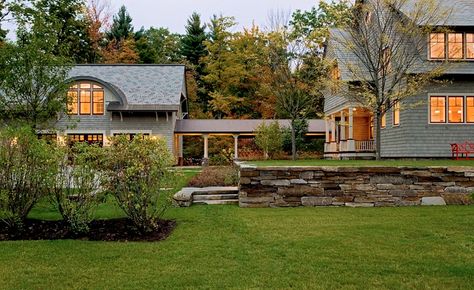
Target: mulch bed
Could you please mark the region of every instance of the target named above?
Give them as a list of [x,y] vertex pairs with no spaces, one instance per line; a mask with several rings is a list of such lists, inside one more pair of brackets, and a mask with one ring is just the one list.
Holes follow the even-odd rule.
[[176,222],[171,220],[160,220],[158,230],[144,235],[139,233],[133,224],[129,219],[124,218],[122,219],[96,220],[91,223],[89,233],[82,235],[75,235],[69,231],[64,222],[60,221],[49,221],[29,219],[25,222],[24,230],[20,232],[16,231],[14,232],[10,231],[3,226],[0,226],[0,241],[13,240],[51,240],[72,239],[96,241],[119,241],[124,242],[128,241],[151,242],[164,240],[169,236],[176,226]]

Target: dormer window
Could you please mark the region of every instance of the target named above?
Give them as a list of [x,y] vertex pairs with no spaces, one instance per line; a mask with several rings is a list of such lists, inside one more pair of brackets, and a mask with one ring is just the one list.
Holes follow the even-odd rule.
[[104,115],[104,91],[103,87],[91,82],[80,82],[71,86],[68,92],[68,113],[71,115]]
[[448,55],[449,59],[463,59],[463,51],[464,53],[463,44],[463,33],[448,33]]

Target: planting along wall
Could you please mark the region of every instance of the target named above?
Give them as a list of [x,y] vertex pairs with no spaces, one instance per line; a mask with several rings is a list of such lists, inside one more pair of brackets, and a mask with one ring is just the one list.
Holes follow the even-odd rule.
[[468,204],[472,203],[471,195],[474,191],[474,168],[468,167],[425,167],[421,168],[401,167],[257,167],[245,165],[240,166],[239,205],[243,207],[273,207],[298,206],[412,206],[424,203]]

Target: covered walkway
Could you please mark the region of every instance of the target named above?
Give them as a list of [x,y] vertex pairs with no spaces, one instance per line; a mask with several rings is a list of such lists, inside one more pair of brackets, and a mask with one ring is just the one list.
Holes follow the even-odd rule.
[[[259,125],[263,123],[269,124],[274,121],[278,121],[281,127],[290,127],[290,120],[237,120],[223,119],[215,120],[184,119],[176,121],[175,136],[175,140],[177,157],[181,160],[183,157],[183,136],[202,136],[203,140],[204,152],[203,160],[207,160],[209,158],[208,147],[209,136],[233,136],[234,140],[234,158],[238,160],[238,141],[240,136],[255,136],[255,132]],[[325,121],[323,120],[311,119],[313,120],[308,120],[308,129],[307,136],[319,136],[324,137],[326,133]]]

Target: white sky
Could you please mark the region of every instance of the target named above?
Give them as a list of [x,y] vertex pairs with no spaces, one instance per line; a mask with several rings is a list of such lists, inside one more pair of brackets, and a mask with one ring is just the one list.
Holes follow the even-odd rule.
[[222,14],[225,16],[234,16],[239,24],[238,28],[251,26],[253,21],[260,26],[264,26],[268,24],[268,14],[272,11],[293,11],[297,9],[307,10],[318,3],[320,0],[111,0],[112,8],[115,15],[121,5],[125,5],[134,21],[134,25],[136,30],[140,29],[142,25],[146,28],[151,26],[158,27],[167,27],[173,32],[184,33],[184,27],[189,16],[195,11],[201,14],[202,20],[206,22],[215,14]]

